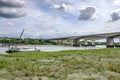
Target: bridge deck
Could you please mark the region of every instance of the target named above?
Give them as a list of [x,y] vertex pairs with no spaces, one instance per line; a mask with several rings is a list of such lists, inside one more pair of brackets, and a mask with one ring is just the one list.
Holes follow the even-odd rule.
[[88,35],[74,36],[66,37],[56,38],[48,39],[51,40],[60,40],[73,39],[71,40],[76,39],[88,39],[89,40],[94,39],[94,40],[106,38],[111,37],[120,37],[120,32],[113,32],[111,33],[106,33],[96,34]]

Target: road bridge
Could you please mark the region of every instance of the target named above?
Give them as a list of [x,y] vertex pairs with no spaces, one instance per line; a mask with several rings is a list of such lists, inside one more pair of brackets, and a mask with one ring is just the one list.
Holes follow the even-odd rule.
[[[114,42],[114,38],[119,38],[120,40],[120,32],[110,32],[112,33],[107,33],[95,34],[87,35],[73,36],[66,37],[56,38],[49,39],[49,40],[53,40],[58,42],[60,42],[58,41],[63,42],[63,40],[72,40],[73,46],[80,46],[79,40],[80,41],[82,39],[86,40],[85,41],[85,45],[87,45],[87,41],[90,40],[91,40],[93,45],[94,45],[94,42],[95,40],[106,39],[106,47],[114,47],[115,46]],[[120,42],[119,41],[119,43],[120,43]]]

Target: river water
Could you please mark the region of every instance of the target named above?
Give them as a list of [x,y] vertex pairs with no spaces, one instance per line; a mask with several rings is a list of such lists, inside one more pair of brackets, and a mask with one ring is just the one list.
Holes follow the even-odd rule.
[[[101,45],[93,47],[79,47],[65,46],[51,45],[37,45],[36,48],[39,49],[40,49],[40,51],[46,52],[55,51],[68,50],[81,50],[92,49],[96,49],[105,48],[106,46],[105,45]],[[0,47],[0,54],[6,54],[6,52],[8,49],[8,47]],[[28,48],[34,48],[34,45],[25,46],[27,45],[23,46],[19,46],[17,47]]]

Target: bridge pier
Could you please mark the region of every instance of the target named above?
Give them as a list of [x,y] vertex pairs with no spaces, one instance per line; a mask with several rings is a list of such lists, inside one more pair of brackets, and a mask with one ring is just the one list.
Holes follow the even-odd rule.
[[108,37],[107,40],[106,46],[107,48],[111,47],[114,48],[114,38],[112,37]]
[[84,46],[89,46],[89,44],[87,40],[85,40]]
[[64,45],[64,42],[63,44],[64,40],[59,40],[59,45]]
[[118,42],[119,43],[115,45],[115,47],[119,47],[120,49],[120,37]]
[[53,41],[57,44],[59,44],[59,40],[55,40]]
[[95,40],[91,40],[91,46],[95,46]]
[[73,46],[75,47],[79,47],[80,46],[79,39],[74,39],[73,42]]

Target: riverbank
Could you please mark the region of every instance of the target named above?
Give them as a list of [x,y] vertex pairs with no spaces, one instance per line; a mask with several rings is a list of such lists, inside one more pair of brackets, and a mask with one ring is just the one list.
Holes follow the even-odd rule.
[[1,54],[0,57],[0,80],[41,80],[120,80],[120,49],[118,48],[111,48],[107,49],[102,49],[84,50],[72,50],[53,52],[22,52],[10,54]]

